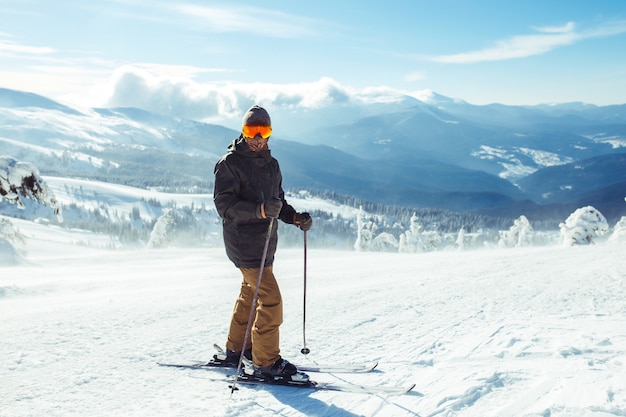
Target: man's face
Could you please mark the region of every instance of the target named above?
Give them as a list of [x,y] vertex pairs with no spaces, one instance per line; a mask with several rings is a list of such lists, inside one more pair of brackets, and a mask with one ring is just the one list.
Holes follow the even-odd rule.
[[248,146],[252,151],[257,152],[268,149],[268,141],[271,134],[272,130],[271,126],[258,126],[244,125],[242,128],[242,133]]

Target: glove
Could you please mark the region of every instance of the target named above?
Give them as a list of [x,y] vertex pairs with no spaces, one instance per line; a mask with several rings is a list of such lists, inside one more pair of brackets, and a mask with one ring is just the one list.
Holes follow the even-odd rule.
[[283,204],[280,199],[273,199],[260,204],[260,216],[256,216],[263,219],[267,218],[277,218],[281,210]]
[[313,221],[309,213],[305,212],[301,213],[298,213],[294,214],[294,224],[304,231],[307,231],[311,229]]

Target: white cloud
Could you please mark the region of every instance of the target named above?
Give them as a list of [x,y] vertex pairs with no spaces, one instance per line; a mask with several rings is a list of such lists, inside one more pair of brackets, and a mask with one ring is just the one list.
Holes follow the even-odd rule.
[[426,77],[424,73],[416,71],[406,75],[405,78],[405,80],[410,82],[419,81],[426,79]]
[[255,7],[229,6],[222,5],[218,6],[206,6],[189,3],[162,3],[161,7],[170,8],[173,12],[185,17],[185,21],[187,25],[190,18],[198,25],[205,29],[220,32],[236,32],[249,33],[271,37],[290,38],[316,36],[322,26],[328,26],[318,20],[273,10]]
[[536,28],[537,32],[550,33],[563,33],[572,32],[575,28],[575,23],[573,22],[568,22],[568,23],[562,26],[554,26],[540,27]]
[[[255,104],[288,110],[303,109],[312,109],[336,104],[340,105],[355,102],[382,102],[398,99],[404,93],[387,87],[378,87],[359,90],[343,85],[330,78],[322,78],[318,81],[288,84],[252,83],[199,83],[189,78],[174,76],[163,73],[156,74],[145,67],[133,66],[125,66],[117,69],[102,92],[106,91],[106,97],[100,105],[111,107],[136,107],[159,113],[217,123],[232,120],[238,121],[245,110]],[[191,73],[195,72],[194,68],[186,68]]]
[[472,63],[488,61],[495,61],[506,60],[516,58],[521,58],[545,53],[559,46],[571,44],[581,37],[570,30],[569,32],[557,32],[528,35],[515,36],[505,40],[499,41],[492,47],[480,50],[463,53],[433,57],[431,61],[446,63]]
[[[239,33],[276,38],[292,38],[309,37],[327,34],[338,26],[333,23],[300,15],[292,14],[263,7],[265,5],[257,2],[258,6],[246,6],[224,2],[220,3],[195,1],[197,2],[158,0],[109,0],[105,2],[85,2],[82,7],[91,9],[96,12],[126,19],[158,23],[162,26],[166,25],[177,26],[187,30],[208,33]],[[115,3],[115,7],[111,7],[111,3]]]
[[617,35],[626,32],[626,20],[607,23],[598,27],[582,31],[576,31],[576,26],[574,22],[569,22],[562,26],[537,28],[538,34],[516,36],[496,42],[492,47],[470,52],[447,55],[435,56],[428,59],[435,62],[458,64],[475,63],[489,61],[496,61],[520,58],[546,53],[558,47],[569,45],[584,39]]
[[[5,80],[5,86],[14,89],[42,94],[52,98],[89,106],[102,102],[102,99],[94,98],[94,85],[101,86],[110,76],[114,63],[97,57],[83,56],[71,56],[63,55],[54,48],[30,46],[7,41],[0,39],[0,58],[8,57],[0,68],[0,80]],[[101,93],[96,95],[101,97]]]
[[220,73],[229,72],[230,70],[222,68],[206,68],[187,65],[156,64],[156,63],[137,63],[132,66],[144,69],[150,73],[156,73],[171,79],[182,79],[180,80],[192,79],[200,74],[209,73]]
[[12,41],[0,39],[0,55],[8,55],[12,56],[21,55],[29,55],[33,56],[53,54],[57,51],[54,48],[37,46],[23,45]]

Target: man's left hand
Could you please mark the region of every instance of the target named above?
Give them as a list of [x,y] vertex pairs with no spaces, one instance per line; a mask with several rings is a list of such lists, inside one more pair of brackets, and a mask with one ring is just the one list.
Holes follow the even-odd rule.
[[301,213],[296,213],[294,216],[294,224],[304,231],[307,231],[311,229],[313,221],[309,213],[305,212]]

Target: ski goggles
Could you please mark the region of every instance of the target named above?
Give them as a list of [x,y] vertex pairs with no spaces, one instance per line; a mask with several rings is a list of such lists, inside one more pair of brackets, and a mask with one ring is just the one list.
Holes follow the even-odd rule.
[[252,138],[256,137],[258,135],[265,139],[269,138],[272,132],[272,126],[258,126],[244,125],[242,128],[242,132],[245,137]]

